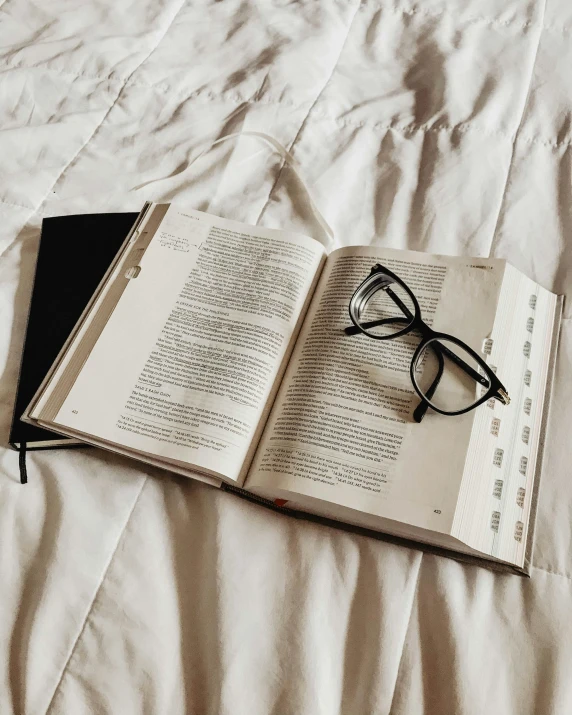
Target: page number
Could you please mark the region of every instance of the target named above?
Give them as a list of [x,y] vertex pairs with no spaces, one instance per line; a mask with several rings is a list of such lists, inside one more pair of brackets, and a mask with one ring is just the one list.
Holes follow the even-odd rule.
[[78,414],[78,410],[72,410],[72,414]]
[[440,514],[442,513],[440,509],[435,509],[434,512],[436,514]]

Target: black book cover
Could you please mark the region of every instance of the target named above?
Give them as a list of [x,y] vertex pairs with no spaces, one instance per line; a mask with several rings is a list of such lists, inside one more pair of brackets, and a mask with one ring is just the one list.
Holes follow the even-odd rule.
[[75,215],[43,219],[33,288],[9,443],[17,449],[24,440],[28,449],[49,448],[51,442],[61,446],[61,442],[69,441],[71,446],[74,441],[35,426],[21,422],[20,417],[29,404],[124,241],[139,214],[135,213],[114,213],[108,214]]

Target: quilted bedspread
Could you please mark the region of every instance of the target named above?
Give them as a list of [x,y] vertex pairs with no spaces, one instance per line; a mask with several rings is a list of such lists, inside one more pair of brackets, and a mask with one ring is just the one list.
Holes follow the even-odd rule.
[[[64,714],[337,715],[551,714],[572,712],[572,5],[566,0],[105,0],[5,0],[0,6],[0,591],[0,714]],[[42,217],[70,213],[139,210],[146,199],[172,201],[238,220],[311,233],[317,230],[290,169],[266,146],[249,137],[221,144],[189,166],[205,143],[238,130],[267,132],[293,151],[316,202],[335,231],[337,245],[366,243],[435,252],[505,257],[545,287],[567,295],[531,579],[508,576],[273,513],[216,490],[97,450],[30,453],[28,487],[19,486],[16,454],[6,447]],[[77,235],[77,257],[89,262],[90,245]]]

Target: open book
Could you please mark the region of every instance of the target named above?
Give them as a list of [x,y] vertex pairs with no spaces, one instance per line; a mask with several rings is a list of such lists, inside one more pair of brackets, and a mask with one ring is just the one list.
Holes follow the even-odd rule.
[[[541,458],[562,301],[501,259],[448,257],[369,246],[344,247],[327,256],[321,243],[299,234],[246,225],[170,204],[147,204],[22,419],[34,424],[217,486],[230,485],[293,509],[488,560],[525,572],[530,555]],[[420,424],[411,417],[419,402],[408,369],[419,337],[412,333],[390,341],[371,340],[363,334],[347,336],[348,305],[353,292],[378,262],[399,275],[416,294],[425,321],[435,329],[461,339],[493,367],[512,399],[508,406],[492,400],[463,415],[445,416],[430,409]]]

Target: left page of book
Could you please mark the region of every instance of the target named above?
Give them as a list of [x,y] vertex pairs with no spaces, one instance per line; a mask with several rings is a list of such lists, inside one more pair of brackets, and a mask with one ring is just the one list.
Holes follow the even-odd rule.
[[30,411],[30,417],[65,433],[79,435],[91,442],[183,472],[197,469],[213,477],[238,482],[266,410],[324,259],[324,248],[314,239],[287,232],[246,225],[190,209],[154,204],[112,274],[107,285],[46,388]]

